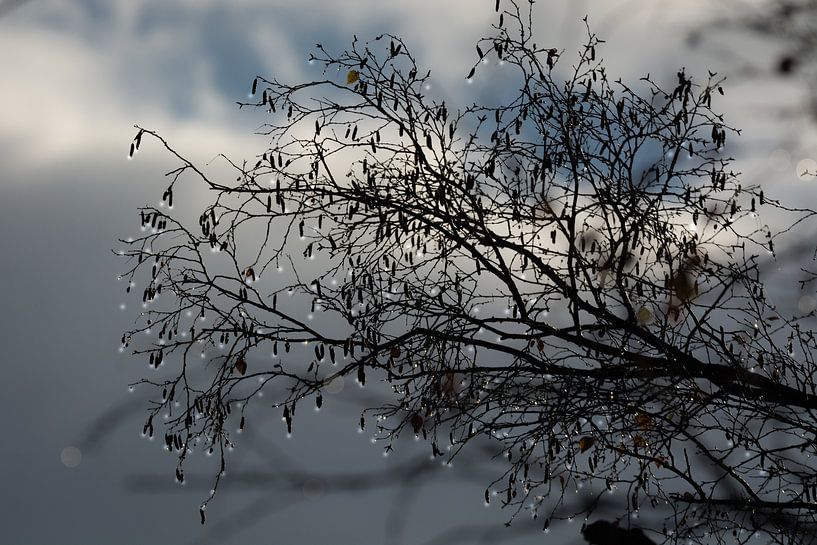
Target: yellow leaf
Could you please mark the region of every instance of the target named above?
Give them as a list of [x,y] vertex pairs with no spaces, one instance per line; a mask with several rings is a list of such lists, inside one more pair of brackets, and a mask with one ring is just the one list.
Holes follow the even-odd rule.
[[360,73],[356,70],[350,70],[347,75],[347,84],[351,85],[358,81],[360,77]]
[[649,325],[653,322],[654,316],[651,310],[645,306],[643,306],[637,311],[637,315],[636,315],[638,323],[643,326]]
[[594,443],[594,438],[587,436],[580,439],[579,444],[580,452],[584,453],[592,447]]

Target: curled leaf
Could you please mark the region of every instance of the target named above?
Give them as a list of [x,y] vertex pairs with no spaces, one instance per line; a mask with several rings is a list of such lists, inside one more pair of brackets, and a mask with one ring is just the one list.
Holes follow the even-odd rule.
[[411,423],[414,433],[417,434],[421,431],[424,423],[424,419],[419,413],[415,413],[411,419]]
[[243,375],[246,373],[247,369],[247,364],[245,358],[241,355],[234,365],[235,370],[240,374]]
[[579,439],[579,444],[580,452],[584,453],[591,448],[594,444],[594,440],[591,436],[587,436]]
[[672,283],[676,296],[683,302],[688,302],[693,300],[698,296],[699,292],[698,285],[693,276],[687,272],[682,270],[672,277]]
[[360,73],[356,70],[350,70],[347,75],[347,84],[351,85],[357,82],[360,78]]
[[651,428],[651,417],[644,413],[638,412],[635,416],[635,420],[637,424],[640,428],[645,430]]
[[657,468],[659,468],[663,467],[666,462],[666,457],[662,456],[657,456],[654,461],[655,464]]

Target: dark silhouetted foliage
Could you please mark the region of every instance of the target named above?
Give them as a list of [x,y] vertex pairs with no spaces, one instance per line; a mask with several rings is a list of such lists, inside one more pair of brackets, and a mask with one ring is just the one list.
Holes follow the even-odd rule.
[[[181,163],[170,173],[163,206],[140,209],[143,235],[125,243],[126,280],[137,281],[145,308],[121,342],[160,371],[141,382],[158,390],[143,431],[163,434],[167,449],[178,453],[178,479],[191,449],[215,453],[218,487],[237,428],[254,425],[247,407],[267,403],[291,433],[304,406],[322,405],[324,391],[339,378],[389,392],[388,402],[364,410],[359,421],[388,450],[405,434],[423,437],[435,458],[452,459],[479,437],[492,439],[507,460],[506,471],[486,487],[485,499],[551,524],[551,520],[590,515],[601,501],[615,500],[620,515],[666,539],[709,544],[748,540],[755,532],[782,543],[808,542],[815,533],[814,439],[817,435],[813,332],[776,310],[767,298],[757,262],[772,258],[779,236],[761,220],[768,211],[792,214],[792,228],[812,211],[789,209],[731,171],[726,142],[736,133],[715,109],[725,94],[721,78],[678,71],[670,85],[645,77],[632,84],[610,78],[600,57],[601,40],[591,32],[571,65],[560,50],[535,44],[527,4],[501,0],[495,36],[479,41],[476,63],[462,74],[480,78],[484,58],[502,63],[502,104],[459,107],[427,97],[429,76],[398,37],[385,34],[335,55],[319,45],[311,60],[324,68],[323,77],[294,85],[258,76],[251,105],[265,114],[269,148],[249,162],[233,163],[233,178],[215,177],[182,157],[156,132],[140,128],[131,151],[157,140]],[[199,184],[203,198],[183,198],[182,184]],[[598,542],[595,522],[584,535]],[[629,529],[630,544],[646,537]]]

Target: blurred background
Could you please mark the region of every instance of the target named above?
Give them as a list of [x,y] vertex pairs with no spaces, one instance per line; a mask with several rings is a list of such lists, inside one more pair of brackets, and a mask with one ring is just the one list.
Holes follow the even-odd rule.
[[[511,513],[483,505],[483,490],[502,472],[490,461],[491,447],[477,448],[448,469],[433,462],[410,442],[387,459],[356,426],[360,410],[375,393],[339,385],[320,414],[301,415],[297,432],[289,439],[276,414],[243,436],[218,499],[208,508],[208,525],[199,525],[198,507],[211,488],[206,471],[179,487],[173,479],[174,458],[140,435],[146,400],[127,386],[146,372],[145,362],[118,352],[120,334],[137,315],[117,278],[125,264],[114,255],[118,240],[138,232],[136,207],[159,201],[172,161],[155,145],[144,146],[136,159],[126,160],[135,124],[160,132],[180,153],[203,165],[222,152],[238,163],[264,151],[266,140],[252,133],[264,122],[262,111],[239,110],[235,102],[246,98],[255,74],[298,82],[320,75],[306,60],[317,42],[336,52],[348,46],[354,34],[365,40],[385,31],[405,37],[420,65],[432,70],[430,93],[462,107],[502,95],[501,67],[492,67],[467,85],[465,76],[475,59],[474,43],[496,24],[493,0],[414,0],[410,2],[294,0],[0,0],[0,342],[3,347],[0,387],[0,516],[2,541],[15,544],[162,543],[581,543],[579,521],[541,533],[541,522],[520,518],[506,529]],[[565,60],[585,39],[583,15],[606,43],[603,52],[610,76],[632,82],[647,73],[669,86],[680,68],[703,80],[708,70],[729,76],[725,97],[717,106],[743,135],[732,139],[728,150],[748,183],[762,183],[767,195],[814,209],[816,183],[805,171],[817,172],[810,40],[815,34],[815,10],[786,14],[781,1],[539,0],[536,6],[537,43],[566,50]],[[789,240],[794,251],[764,265],[778,281],[772,294],[783,308],[800,302],[798,258],[811,259],[815,229],[805,224]]]

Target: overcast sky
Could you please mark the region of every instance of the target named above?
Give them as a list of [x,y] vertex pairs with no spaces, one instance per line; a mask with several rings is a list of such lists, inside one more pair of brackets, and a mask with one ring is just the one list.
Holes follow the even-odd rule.
[[[476,40],[490,32],[494,0],[329,1],[325,0],[169,0],[137,2],[132,0],[0,0],[0,338],[4,376],[0,380],[0,517],[3,542],[20,544],[153,543],[423,543],[446,531],[465,532],[459,525],[490,524],[498,529],[491,542],[508,536],[512,543],[579,543],[577,526],[546,540],[539,532],[517,536],[501,526],[510,514],[482,506],[482,492],[488,483],[457,469],[437,469],[414,498],[409,487],[394,486],[356,494],[331,494],[330,482],[317,481],[285,493],[283,484],[251,478],[211,506],[207,526],[199,526],[197,508],[210,486],[204,480],[184,488],[173,484],[174,458],[141,437],[140,393],[128,394],[127,384],[147,371],[143,362],[117,352],[119,335],[134,317],[116,276],[123,265],[112,253],[117,239],[137,232],[137,206],[156,202],[165,186],[162,175],[172,163],[155,147],[146,146],[135,161],[125,160],[135,124],[157,130],[190,158],[205,163],[222,152],[239,162],[263,151],[265,141],[252,133],[263,121],[258,111],[238,110],[234,102],[245,98],[256,73],[295,82],[316,74],[306,60],[315,42],[340,50],[356,35],[365,39],[385,31],[404,36],[420,64],[432,70],[432,90],[453,104],[467,105],[495,91],[497,81],[465,82]],[[685,44],[686,33],[715,9],[726,16],[731,2],[640,0],[540,0],[537,11],[538,43],[571,50],[581,43],[583,14],[607,43],[603,51],[611,74],[630,81],[650,72],[658,81],[671,81],[679,67],[703,79],[707,69],[729,74],[740,54],[766,51],[765,44],[749,43],[728,54],[717,48],[689,50]],[[796,88],[741,81],[736,73],[723,107],[731,124],[745,129],[732,149],[747,177],[815,208],[814,190],[795,176],[798,162],[815,157],[813,133],[806,124],[775,119],[774,107],[796,100]],[[357,408],[339,393],[320,416],[309,416],[290,441],[275,415],[235,455],[237,468],[266,475],[287,466],[328,474],[395,468],[415,450],[385,460],[355,428]],[[401,540],[386,535],[404,521]]]

